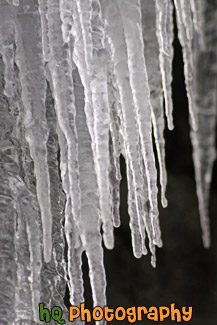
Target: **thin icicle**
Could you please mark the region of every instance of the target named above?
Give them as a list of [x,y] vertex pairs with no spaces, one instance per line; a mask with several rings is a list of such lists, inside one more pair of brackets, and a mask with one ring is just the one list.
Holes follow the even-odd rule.
[[79,0],[78,2],[77,0],[77,5],[79,17],[82,33],[84,45],[85,60],[86,62],[87,72],[89,76],[92,76],[93,70],[92,64],[93,62],[93,36],[92,34],[93,30],[91,21],[92,19],[92,14],[93,10],[92,5],[93,0]]
[[78,231],[77,226],[72,215],[72,210],[70,192],[70,188],[68,164],[68,156],[67,143],[63,133],[58,125],[57,131],[60,148],[60,165],[62,184],[66,196],[65,213],[65,234],[67,242],[68,247],[68,251],[67,258],[68,256],[67,264],[68,276],[69,278],[68,283],[70,294],[70,303],[73,305],[79,305],[83,300],[83,283],[81,265],[81,258],[83,249]]
[[93,117],[92,98],[90,86],[91,76],[89,76],[87,72],[88,70],[87,65],[91,63],[86,62],[86,60],[84,52],[84,45],[85,47],[83,36],[81,24],[77,6],[74,4],[72,12],[73,14],[73,24],[72,33],[74,38],[73,55],[73,60],[79,71],[82,83],[84,87],[85,95],[85,112],[87,120],[87,123],[89,131],[92,141],[92,147],[94,154],[94,158],[95,156],[94,132],[93,129]]
[[158,41],[156,35],[156,27],[155,8],[154,1],[145,0],[141,2],[142,20],[143,33],[144,43],[144,52],[146,63],[148,77],[148,81],[150,89],[150,98],[153,112],[152,117],[152,122],[154,131],[154,135],[158,158],[160,170],[161,198],[162,206],[165,207],[167,206],[167,201],[165,196],[167,181],[167,177],[165,161],[165,149],[164,130],[165,124],[164,120],[163,103],[163,99],[161,81],[161,77],[159,63],[159,56],[158,54],[159,50]]
[[19,13],[17,14],[16,29],[16,61],[20,71],[22,91],[22,96],[25,112],[24,120],[25,128],[25,135],[30,147],[30,153],[33,159],[37,182],[37,195],[40,208],[43,227],[43,244],[45,261],[49,262],[51,258],[52,242],[51,234],[52,228],[52,221],[50,197],[50,184],[47,161],[47,151],[46,147],[47,137],[47,125],[45,115],[45,103],[46,87],[44,69],[44,62],[42,52],[41,35],[38,26],[40,26],[40,16],[35,3],[30,2],[28,8],[24,5],[23,0],[19,7]]
[[[197,114],[194,106],[193,93],[193,68],[194,70],[193,64],[193,60],[192,35],[191,31],[192,27],[192,18],[189,14],[190,6],[185,4],[185,1],[181,0],[175,1],[176,10],[178,18],[177,20],[178,28],[178,34],[180,42],[182,46],[183,53],[184,69],[185,81],[188,100],[189,112],[192,125],[193,129],[197,131],[198,125]],[[180,11],[181,6],[181,13]]]
[[148,187],[148,197],[150,205],[150,213],[154,235],[154,243],[160,247],[162,245],[159,224],[158,215],[157,188],[157,172],[155,166],[155,161],[152,140],[151,117],[150,92],[148,83],[145,59],[144,58],[144,45],[142,39],[141,13],[139,0],[132,3],[132,1],[125,1],[119,0],[118,2],[120,9],[121,17],[123,24],[126,43],[127,47],[128,63],[130,80],[135,108],[135,112],[139,130],[139,134],[141,145],[141,152],[144,162],[146,170]]
[[[113,223],[114,227],[120,227],[120,216],[119,212],[120,202],[119,192],[121,176],[120,169],[120,160],[122,141],[123,143],[122,135],[123,129],[122,131],[121,121],[122,119],[121,114],[120,100],[119,96],[118,87],[115,80],[114,72],[114,68],[111,60],[108,65],[108,69],[107,73],[108,79],[108,88],[110,111],[110,166],[111,164],[110,171],[110,183],[112,195],[112,207]],[[107,47],[109,50],[109,46],[107,43]]]
[[173,113],[172,92],[172,72],[173,50],[173,40],[174,36],[173,31],[173,5],[171,0],[167,0],[162,2],[162,4],[160,0],[156,0],[156,32],[158,40],[159,46],[159,57],[160,67],[162,78],[162,83],[165,101],[165,111],[167,119],[168,128],[170,130],[174,129],[172,111]]
[[204,247],[210,247],[210,231],[208,211],[209,201],[209,195],[212,176],[212,170],[216,155],[215,141],[216,135],[215,129],[217,116],[216,105],[217,95],[216,97],[217,81],[216,75],[217,67],[217,47],[213,45],[217,39],[216,18],[217,8],[213,6],[212,10],[208,11],[204,11],[205,16],[204,17],[205,22],[204,27],[204,34],[206,45],[206,49],[201,50],[200,45],[195,38],[194,45],[194,58],[195,62],[194,85],[194,95],[195,105],[198,116],[198,131],[191,130],[191,137],[193,148],[193,156],[195,168],[197,191],[203,238]]

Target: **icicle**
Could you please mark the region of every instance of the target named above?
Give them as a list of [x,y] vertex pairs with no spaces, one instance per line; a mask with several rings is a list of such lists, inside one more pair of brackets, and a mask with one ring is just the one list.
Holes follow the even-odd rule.
[[63,213],[65,200],[60,181],[60,177],[58,169],[58,141],[56,129],[56,118],[53,101],[50,88],[48,83],[47,87],[46,104],[46,116],[49,133],[48,143],[47,141],[48,159],[49,171],[51,183],[51,208],[53,217],[52,234],[53,246],[52,259],[50,263],[43,263],[41,274],[42,287],[41,290],[41,301],[43,301],[47,308],[51,308],[54,306],[60,306],[63,311],[63,319],[68,319],[68,312],[63,302],[64,301],[66,282],[66,264],[64,260],[64,245],[65,243],[63,235]]
[[165,207],[167,206],[167,201],[165,195],[167,182],[167,178],[165,162],[165,151],[164,128],[165,124],[164,122],[163,105],[163,101],[160,70],[158,54],[159,50],[158,43],[156,36],[156,28],[155,9],[154,2],[147,0],[141,2],[142,20],[143,33],[144,43],[144,51],[146,63],[148,78],[149,85],[150,89],[150,98],[153,111],[152,114],[152,123],[153,125],[155,142],[157,150],[158,159],[160,170],[161,198],[162,206]]
[[46,147],[47,137],[47,126],[45,116],[45,100],[46,88],[41,43],[41,36],[37,26],[40,26],[40,18],[36,5],[30,2],[27,9],[22,1],[19,8],[19,12],[17,16],[16,29],[16,61],[20,71],[22,91],[22,97],[25,110],[24,125],[25,123],[25,135],[30,147],[30,153],[34,161],[34,165],[37,181],[37,194],[40,208],[43,227],[44,258],[47,263],[51,260],[52,241],[51,237],[52,221],[50,198],[50,184],[47,161],[47,151]]
[[105,48],[104,40],[105,36],[103,23],[101,15],[101,8],[98,0],[93,0],[92,6],[93,8],[92,18],[93,38],[93,73],[90,84],[92,96],[92,100],[94,121],[94,134],[96,153],[95,167],[97,174],[97,180],[99,189],[100,203],[101,217],[103,222],[102,226],[103,230],[103,237],[106,248],[112,249],[114,245],[113,230],[111,212],[109,184],[109,125],[110,121],[108,97],[107,82],[106,66],[108,59],[108,53]]
[[141,151],[146,170],[149,194],[150,212],[154,236],[154,243],[159,246],[162,246],[160,235],[158,216],[157,189],[157,174],[155,166],[155,162],[152,144],[151,114],[149,86],[148,84],[146,66],[144,56],[144,47],[142,39],[141,14],[139,2],[131,3],[133,2],[119,0],[118,3],[120,7],[120,11],[123,24],[125,37],[127,48],[130,83],[132,89],[133,99],[135,107],[135,112],[139,130],[139,135],[141,143]]
[[21,153],[21,157],[17,158],[19,165],[19,175],[16,179],[12,178],[10,180],[16,204],[17,218],[17,223],[15,239],[17,271],[17,276],[15,296],[15,309],[16,311],[15,318],[17,322],[23,321],[38,322],[38,305],[40,301],[41,281],[41,268],[42,264],[41,247],[42,235],[41,237],[40,211],[36,195],[35,179],[32,168],[33,162],[30,156],[29,148],[25,138],[25,128],[24,124],[25,114],[25,110],[18,95],[20,91],[21,87],[18,70],[15,65],[15,85],[14,83],[15,96],[14,103],[17,108],[14,112],[14,116],[16,119],[16,126],[13,135],[17,137],[13,141],[17,152]]
[[215,6],[209,11],[205,11],[204,35],[206,44],[206,48],[202,52],[196,38],[194,42],[194,59],[195,63],[194,84],[194,95],[195,105],[198,116],[198,131],[191,130],[191,137],[193,148],[193,154],[195,169],[197,192],[198,197],[202,231],[203,233],[203,243],[206,248],[210,246],[210,230],[208,214],[209,196],[213,164],[216,157],[215,139],[216,135],[215,131],[217,115],[216,110],[216,98],[217,81],[216,77],[217,65],[217,54],[216,47],[213,46],[215,43],[217,35],[216,24],[216,14],[217,10]]
[[101,222],[100,221],[99,204],[97,180],[94,168],[94,162],[90,135],[87,126],[86,118],[84,110],[84,90],[79,76],[77,68],[73,73],[75,92],[76,116],[76,123],[78,131],[78,150],[81,193],[82,193],[81,200],[81,217],[79,223],[82,243],[88,259],[90,280],[92,289],[94,306],[102,306],[106,305],[105,290],[106,285],[105,272],[103,264],[103,252],[101,243],[100,226]]
[[[173,109],[171,83],[172,85],[172,72],[173,50],[173,45],[172,47],[173,39],[173,6],[170,0],[165,0],[161,2],[160,0],[156,0],[156,32],[158,40],[160,53],[159,52],[159,57],[160,67],[162,78],[162,83],[165,101],[165,109],[169,131],[170,130],[174,129],[172,113]],[[145,30],[143,34],[146,34]]]
[[[78,9],[75,3],[72,11],[73,15],[73,26],[72,31],[74,39],[73,56],[73,60],[79,71],[82,83],[84,87],[85,95],[85,112],[87,120],[88,129],[92,140],[92,149],[94,153],[94,160],[95,158],[95,146],[94,142],[93,119],[92,97],[91,93],[90,84],[91,76],[89,76],[87,72],[88,70],[87,65],[91,63],[86,62],[84,51],[84,47],[85,47],[82,30],[79,13],[78,14]],[[92,47],[92,45],[89,46]],[[91,64],[92,66],[92,61]]]
[[[101,214],[103,221],[104,240],[107,248],[113,248],[113,231],[111,213],[109,189],[109,177],[108,172],[109,164],[109,144],[108,140],[109,124],[109,109],[108,105],[105,64],[106,57],[104,47],[104,34],[100,14],[100,7],[98,2],[93,2],[92,25],[93,31],[93,44],[87,44],[88,48],[94,47],[93,65],[94,73],[90,78],[85,71],[91,63],[86,60],[90,59],[90,56],[86,59],[83,53],[84,43],[83,36],[85,31],[88,35],[89,31],[85,26],[89,26],[89,22],[80,21],[78,20],[83,18],[79,16],[79,11],[75,8],[74,15],[75,39],[75,43],[73,59],[78,68],[85,91],[85,111],[87,118],[88,127],[91,137],[93,143],[92,147],[94,155],[94,161],[97,174],[97,180],[99,188]],[[85,34],[88,39],[91,37]],[[87,17],[91,17],[89,13]]]
[[[120,100],[119,96],[118,87],[115,80],[114,72],[114,68],[111,60],[108,65],[107,73],[108,83],[108,93],[110,109],[110,167],[110,184],[112,196],[112,207],[113,223],[114,227],[120,227],[120,216],[119,211],[120,201],[119,192],[121,176],[120,169],[120,164],[121,146],[123,145],[123,141],[122,134],[123,132],[121,124],[122,117]],[[109,44],[106,45],[109,51]]]
[[77,132],[75,122],[74,89],[73,90],[72,70],[71,55],[70,48],[64,46],[61,30],[61,26],[59,2],[58,0],[53,1],[49,0],[48,3],[48,23],[49,31],[50,55],[49,68],[52,82],[53,94],[58,124],[66,140],[68,151],[67,161],[69,174],[69,188],[71,200],[72,211],[72,215],[75,221],[79,219],[80,213],[80,193],[79,180],[78,159]]
[[[198,125],[197,116],[194,105],[193,96],[193,84],[192,86],[193,78],[193,59],[192,55],[193,51],[192,46],[192,18],[190,14],[189,15],[190,9],[189,4],[185,4],[188,2],[181,0],[175,1],[176,10],[178,18],[177,20],[178,28],[178,34],[180,42],[182,46],[183,53],[184,67],[185,81],[188,100],[189,108],[189,112],[193,129],[197,131]],[[181,12],[179,11],[181,6]]]
[[57,131],[60,148],[60,166],[62,183],[63,189],[66,195],[65,214],[65,234],[68,246],[67,263],[68,276],[69,278],[68,283],[70,294],[70,303],[73,305],[79,305],[83,300],[83,283],[81,265],[81,258],[83,249],[78,231],[76,224],[72,215],[72,207],[70,193],[70,188],[68,164],[68,156],[67,143],[63,133],[58,125]]

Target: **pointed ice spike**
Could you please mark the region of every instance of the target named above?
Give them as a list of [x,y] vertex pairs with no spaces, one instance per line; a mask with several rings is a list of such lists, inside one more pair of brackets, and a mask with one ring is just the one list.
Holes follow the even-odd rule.
[[37,195],[41,212],[43,228],[43,244],[45,261],[49,262],[51,258],[52,242],[51,234],[52,228],[52,220],[50,198],[50,184],[47,161],[47,150],[46,146],[47,138],[47,127],[45,115],[45,100],[46,88],[43,56],[40,29],[37,27],[40,26],[40,17],[37,5],[33,0],[29,2],[28,9],[25,5],[25,1],[22,0],[18,9],[16,25],[16,61],[20,71],[22,91],[22,98],[25,110],[25,115],[24,119],[26,140],[28,141],[30,148],[30,152],[33,159],[37,182]]
[[[165,101],[165,110],[167,119],[168,129],[170,130],[174,129],[172,111],[173,113],[172,92],[172,72],[173,50],[173,40],[174,36],[173,31],[173,5],[171,1],[172,0],[168,0],[162,3],[158,0],[156,0],[156,32],[158,40],[159,46],[159,57],[160,67],[162,78],[162,83]],[[164,51],[165,45],[167,50],[166,52]],[[144,30],[144,36],[146,33]]]
[[91,140],[87,125],[84,109],[84,89],[81,83],[80,77],[76,68],[73,72],[75,94],[76,116],[76,123],[78,131],[78,147],[79,169],[81,192],[82,193],[81,200],[81,217],[79,221],[80,233],[82,244],[85,250],[88,260],[90,281],[93,295],[93,300],[94,306],[104,306],[106,302],[105,292],[106,286],[105,272],[103,264],[103,251],[101,242],[100,225],[101,225],[99,209],[99,199],[97,194],[98,192],[97,179],[94,167],[94,163],[93,154],[91,146]]
[[161,82],[161,77],[159,63],[159,56],[158,58],[159,47],[156,35],[156,30],[155,7],[154,2],[147,0],[141,2],[142,19],[142,23],[144,43],[144,52],[146,63],[148,78],[149,85],[150,89],[150,97],[152,108],[152,123],[153,125],[155,142],[157,150],[158,160],[160,171],[161,197],[162,206],[165,207],[167,206],[167,201],[165,196],[167,181],[167,177],[165,161],[165,151],[164,128],[165,124],[164,120],[163,103],[162,89]]
[[[215,144],[216,132],[216,120],[217,116],[216,107],[216,102],[217,98],[216,94],[217,84],[216,74],[217,68],[217,53],[215,44],[217,38],[216,19],[217,8],[213,4],[213,7],[204,11],[204,35],[207,48],[202,51],[196,39],[194,43],[194,60],[195,64],[194,77],[194,95],[195,105],[198,116],[198,131],[191,130],[191,137],[193,148],[193,156],[195,169],[197,192],[199,204],[199,208],[203,238],[204,247],[210,247],[210,231],[208,211],[211,181],[213,164],[216,157],[216,148]],[[206,2],[204,10],[207,6]]]
[[151,113],[150,96],[146,66],[144,55],[144,46],[142,36],[141,16],[140,3],[139,1],[122,0],[118,0],[118,3],[124,28],[125,39],[127,47],[129,75],[133,97],[133,101],[135,106],[135,113],[138,125],[140,141],[141,143],[141,152],[145,165],[147,177],[148,193],[150,204],[150,213],[154,235],[154,244],[161,246],[161,242],[158,216],[157,183],[157,174],[153,149],[152,138]]

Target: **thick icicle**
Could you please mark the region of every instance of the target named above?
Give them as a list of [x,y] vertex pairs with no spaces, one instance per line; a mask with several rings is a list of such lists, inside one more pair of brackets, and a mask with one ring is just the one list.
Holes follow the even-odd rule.
[[127,47],[128,63],[131,89],[132,87],[133,100],[135,107],[135,112],[138,125],[140,142],[141,142],[141,153],[144,161],[147,177],[148,193],[148,197],[150,205],[150,213],[154,235],[154,243],[160,247],[162,245],[159,224],[158,215],[157,188],[157,172],[155,166],[155,161],[152,140],[151,117],[150,92],[144,56],[144,46],[142,36],[141,18],[140,1],[134,1],[136,2],[118,0],[118,4],[120,8],[121,17],[123,24],[126,43]]
[[73,72],[75,93],[76,115],[76,123],[78,131],[78,147],[79,167],[80,183],[82,196],[81,197],[81,217],[79,221],[81,241],[87,255],[89,267],[89,273],[92,290],[94,306],[102,306],[106,305],[105,289],[106,285],[105,272],[103,264],[103,256],[102,241],[100,233],[100,224],[101,226],[100,216],[98,192],[97,179],[94,167],[94,163],[93,154],[91,146],[91,140],[87,125],[84,109],[84,91],[77,68]]
[[77,131],[75,123],[75,116],[74,93],[72,74],[71,52],[69,47],[64,45],[61,29],[62,23],[60,19],[60,12],[59,1],[48,1],[48,19],[50,50],[50,57],[49,66],[52,90],[55,103],[55,108],[57,117],[58,127],[57,131],[60,147],[60,153],[61,163],[60,165],[62,184],[66,196],[65,215],[65,224],[64,226],[66,239],[68,247],[67,262],[68,277],[69,277],[68,283],[70,294],[70,300],[71,304],[79,305],[83,300],[83,284],[81,266],[81,257],[83,249],[81,245],[78,223],[80,216],[80,204],[81,204],[79,180],[78,157]]
[[[73,58],[78,68],[85,91],[85,111],[87,119],[88,128],[92,139],[92,148],[94,155],[94,161],[97,174],[97,180],[99,188],[101,216],[103,221],[104,240],[107,248],[112,248],[114,244],[110,202],[109,187],[109,113],[106,72],[105,68],[107,56],[104,47],[104,33],[100,10],[100,6],[98,2],[93,2],[92,15],[88,14],[82,17],[77,7],[75,6],[74,14],[75,41],[75,45],[73,53]],[[92,41],[92,45],[87,43],[88,48],[86,52],[92,48],[93,48],[93,61],[90,62],[91,57],[90,53],[86,58],[83,52],[84,44],[84,38],[86,37],[90,43],[91,39],[89,32],[90,26],[89,18],[92,17],[91,24],[93,30]],[[91,71],[92,68],[94,70],[91,76],[86,73]],[[99,70],[99,62],[101,67]],[[91,67],[91,62],[94,66]]]
[[202,51],[195,36],[194,49],[195,70],[194,77],[194,92],[195,106],[198,116],[198,131],[191,130],[191,137],[193,148],[193,154],[195,169],[197,192],[198,197],[202,231],[203,233],[203,243],[206,248],[210,246],[210,231],[208,214],[209,196],[213,164],[216,157],[215,139],[216,135],[215,129],[216,125],[216,102],[217,98],[216,94],[217,86],[217,79],[216,75],[217,67],[217,46],[212,46],[216,43],[217,37],[216,20],[217,8],[213,5],[212,9],[206,10],[207,4],[205,4],[204,26],[203,26],[206,48]]
[[[173,50],[173,45],[172,47],[173,39],[173,5],[171,0],[166,0],[162,1],[160,0],[156,0],[156,32],[158,40],[159,46],[159,57],[160,67],[162,78],[162,83],[165,101],[165,111],[167,119],[168,128],[171,130],[174,129],[172,111],[173,113],[172,92],[172,72]],[[146,33],[144,30],[144,36]]]
[[27,8],[24,1],[22,0],[18,10],[16,24],[16,61],[20,71],[21,84],[22,88],[22,96],[25,112],[24,122],[25,128],[25,135],[30,147],[30,153],[33,159],[37,183],[36,181],[37,195],[40,208],[43,227],[43,244],[45,261],[49,262],[51,258],[52,242],[51,234],[52,228],[52,221],[50,197],[50,184],[47,161],[47,150],[46,146],[47,138],[47,125],[45,115],[45,104],[46,86],[44,70],[44,62],[42,52],[42,47],[40,29],[41,25],[40,18],[36,2],[30,1]]
[[165,124],[164,120],[163,103],[162,89],[161,82],[161,77],[159,63],[159,54],[158,56],[159,48],[158,43],[156,35],[156,25],[155,10],[154,1],[145,0],[141,2],[142,17],[142,21],[144,44],[144,51],[145,57],[148,76],[148,80],[150,89],[150,98],[153,111],[152,118],[152,122],[154,131],[154,135],[157,152],[160,171],[161,197],[162,206],[165,207],[167,206],[167,201],[165,196],[167,181],[167,176],[165,162],[165,149],[164,130]]
[[66,284],[66,264],[64,260],[64,244],[65,244],[63,232],[63,214],[65,199],[61,185],[58,167],[58,139],[56,129],[56,117],[53,100],[48,82],[47,88],[46,103],[46,116],[49,134],[47,145],[49,170],[51,185],[51,209],[53,217],[52,233],[53,249],[51,263],[43,263],[41,273],[41,299],[45,304],[47,308],[51,308],[54,306],[60,306],[63,311],[63,319],[68,319],[68,312],[63,302],[65,294]]
[[59,2],[58,0],[53,1],[49,0],[48,3],[48,19],[50,50],[50,56],[49,67],[52,83],[53,95],[55,102],[55,109],[59,126],[66,140],[68,150],[67,151],[68,167],[67,167],[69,174],[69,188],[71,200],[72,214],[75,221],[79,219],[80,213],[80,193],[79,180],[78,159],[77,132],[75,122],[75,110],[73,88],[72,71],[71,52],[69,46],[65,47],[64,44],[61,30],[61,26]]
[[93,0],[92,5],[93,10],[92,15],[92,27],[93,31],[92,35],[93,41],[93,73],[90,84],[92,99],[94,123],[94,135],[96,156],[95,163],[99,192],[101,216],[103,222],[102,226],[103,230],[103,237],[106,248],[112,249],[114,245],[112,217],[110,192],[109,175],[109,128],[110,120],[108,96],[106,67],[108,59],[108,53],[105,47],[105,34],[103,21],[101,15],[101,8],[99,0]]

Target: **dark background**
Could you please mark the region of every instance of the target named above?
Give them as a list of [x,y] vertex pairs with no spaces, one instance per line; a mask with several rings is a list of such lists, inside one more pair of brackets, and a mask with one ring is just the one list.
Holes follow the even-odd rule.
[[[163,209],[159,203],[161,229],[164,246],[157,250],[157,269],[152,268],[150,261],[150,255],[137,259],[133,256],[127,204],[127,185],[124,158],[121,159],[122,180],[121,185],[121,204],[120,208],[121,220],[121,227],[115,230],[115,248],[111,251],[105,249],[105,266],[107,277],[107,304],[111,309],[120,306],[128,307],[135,306],[166,306],[170,307],[170,303],[175,303],[176,307],[193,306],[193,315],[190,324],[199,325],[217,325],[217,223],[216,219],[217,203],[217,169],[215,163],[210,201],[210,211],[212,246],[208,249],[203,248],[200,223],[192,157],[192,148],[190,140],[190,133],[188,107],[184,81],[182,51],[177,36],[177,32],[175,28],[176,36],[174,42],[173,81],[174,123],[176,128],[172,131],[165,130],[166,146],[166,160],[168,176],[167,198],[169,203],[167,208]],[[83,267],[85,287],[85,298],[86,308],[92,308],[91,290],[88,275],[87,257],[83,256]],[[155,323],[144,316],[144,320],[136,323],[148,324]],[[163,324],[177,323],[168,318]],[[112,321],[111,324],[121,324],[117,321]],[[129,324],[126,319],[121,323]],[[66,302],[68,297],[68,293],[66,293]]]

